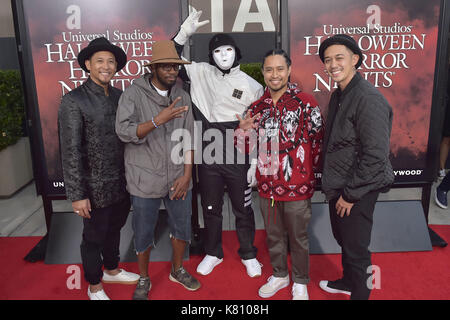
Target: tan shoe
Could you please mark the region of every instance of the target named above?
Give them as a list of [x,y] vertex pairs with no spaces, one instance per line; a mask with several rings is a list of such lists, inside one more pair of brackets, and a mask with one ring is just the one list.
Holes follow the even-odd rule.
[[260,288],[258,293],[260,297],[265,298],[269,298],[276,294],[278,291],[288,286],[290,282],[289,280],[289,276],[283,277],[279,277],[271,276],[270,278],[269,276],[267,283]]
[[105,283],[109,283],[128,284],[137,284],[138,281],[140,277],[139,275],[131,272],[128,272],[122,269],[119,269],[119,273],[115,275],[110,275],[105,272],[103,273],[103,277],[102,281]]

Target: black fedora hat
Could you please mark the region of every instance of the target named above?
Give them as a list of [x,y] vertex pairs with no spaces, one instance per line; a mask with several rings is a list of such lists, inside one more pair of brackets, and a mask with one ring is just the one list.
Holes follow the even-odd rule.
[[77,59],[80,66],[84,71],[88,72],[90,71],[86,68],[85,61],[89,59],[95,53],[101,51],[108,51],[114,54],[117,64],[117,68],[116,72],[120,71],[125,65],[127,61],[127,57],[124,51],[119,47],[112,44],[104,37],[100,37],[95,39],[90,42],[88,46],[81,50],[78,55]]
[[324,63],[324,53],[327,48],[333,45],[343,45],[350,49],[353,53],[358,55],[359,59],[355,67],[357,70],[362,63],[363,59],[363,57],[362,52],[355,40],[351,37],[347,35],[343,34],[337,34],[333,36],[328,38],[322,42],[319,48],[319,54],[320,58]]

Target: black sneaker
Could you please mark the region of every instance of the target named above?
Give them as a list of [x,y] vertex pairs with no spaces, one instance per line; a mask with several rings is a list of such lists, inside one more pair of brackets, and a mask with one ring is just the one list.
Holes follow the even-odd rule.
[[148,294],[150,290],[152,285],[149,277],[140,277],[133,295],[133,300],[148,300]]
[[351,291],[350,288],[343,283],[342,279],[339,279],[334,281],[330,281],[324,280],[320,281],[319,285],[321,289],[329,293],[340,293],[348,295],[351,295]]
[[448,207],[447,196],[447,192],[442,190],[438,187],[437,187],[435,191],[435,201],[438,206],[443,209],[447,209]]
[[192,291],[198,290],[201,286],[201,285],[197,279],[196,279],[192,276],[182,267],[180,268],[176,271],[174,271],[172,266],[172,270],[169,276],[169,278],[171,281],[179,283],[189,290]]

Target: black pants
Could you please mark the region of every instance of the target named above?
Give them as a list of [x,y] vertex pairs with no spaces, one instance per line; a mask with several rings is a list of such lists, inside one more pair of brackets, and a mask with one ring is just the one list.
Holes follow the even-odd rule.
[[329,202],[329,208],[331,224],[334,237],[342,249],[343,282],[347,287],[351,288],[351,299],[358,300],[365,300],[369,299],[371,290],[367,283],[371,273],[367,271],[371,264],[371,254],[368,248],[370,244],[373,221],[373,214],[376,201],[380,192],[372,192],[367,194],[358,202],[353,205],[350,215],[342,218],[338,215],[335,207],[338,199],[334,199]]
[[82,242],[80,247],[84,274],[86,281],[93,285],[100,283],[103,274],[102,265],[108,270],[113,270],[117,268],[120,260],[120,253],[119,249],[120,241],[120,234],[121,228],[125,225],[130,209],[130,199],[128,196],[126,200],[106,208],[93,209],[90,214],[90,219],[83,219],[84,229],[83,228]]
[[257,251],[253,244],[255,235],[255,225],[254,214],[251,204],[251,189],[248,185],[246,176],[249,165],[199,165],[199,180],[201,195],[201,201],[205,226],[205,237],[204,242],[205,252],[209,255],[223,258],[222,237],[222,212],[224,192],[225,185],[232,204],[232,209],[236,219],[236,230],[240,246],[238,253],[241,258],[245,260],[255,258]]

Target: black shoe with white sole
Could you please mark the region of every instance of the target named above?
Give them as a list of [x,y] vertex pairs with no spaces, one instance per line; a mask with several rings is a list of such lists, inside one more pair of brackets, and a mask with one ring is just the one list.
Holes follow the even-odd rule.
[[351,295],[351,291],[350,288],[343,283],[342,279],[339,279],[334,281],[330,281],[324,280],[320,281],[319,285],[321,289],[329,293],[334,293],[332,294],[339,293],[345,294],[347,295]]

